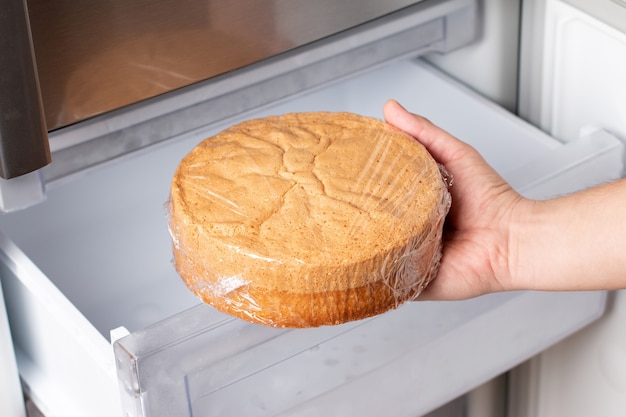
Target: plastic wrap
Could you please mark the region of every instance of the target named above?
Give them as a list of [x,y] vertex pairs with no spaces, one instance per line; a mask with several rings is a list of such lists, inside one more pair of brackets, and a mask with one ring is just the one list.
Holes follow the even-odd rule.
[[338,324],[379,314],[417,297],[437,272],[441,255],[443,223],[451,202],[444,173],[422,145],[404,133],[381,121],[347,113],[293,113],[281,116],[246,121],[202,142],[182,160],[173,178],[169,204],[169,227],[173,242],[175,266],[186,285],[206,302],[220,310],[252,322],[279,327],[307,327]]

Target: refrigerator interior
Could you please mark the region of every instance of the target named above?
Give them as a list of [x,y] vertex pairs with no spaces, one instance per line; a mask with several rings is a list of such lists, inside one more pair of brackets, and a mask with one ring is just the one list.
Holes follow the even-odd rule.
[[[50,186],[46,203],[0,218],[2,274],[20,371],[27,388],[46,415],[120,415],[120,395],[125,415],[346,415],[419,415],[429,412],[534,355],[599,317],[604,311],[605,293],[503,293],[456,303],[410,303],[382,316],[345,325],[303,330],[282,330],[252,325],[227,317],[198,301],[182,284],[173,267],[164,205],[168,196],[169,182],[179,160],[203,138],[241,119],[294,111],[341,110],[379,117],[384,101],[392,97],[475,146],[495,168],[520,190],[539,199],[617,177],[622,169],[621,142],[600,131],[565,146],[418,60],[404,60],[341,82],[203,128]],[[112,329],[117,339],[115,360],[108,339]],[[362,396],[376,386],[376,396]]]
[[[480,107],[476,107],[477,98],[457,85],[441,82],[441,77],[421,63],[406,61],[373,73],[251,113],[245,114],[173,139],[169,142],[111,163],[105,167],[76,176],[73,180],[50,185],[46,203],[0,218],[3,233],[24,250],[36,264],[89,320],[103,336],[108,337],[110,330],[122,325],[132,332],[198,303],[173,274],[165,205],[168,197],[170,179],[179,161],[202,139],[240,120],[287,112],[324,110],[331,111],[348,111],[380,118],[384,100],[394,97],[414,112],[427,115],[432,120],[471,142],[501,172],[511,171],[540,156],[547,150],[559,145],[515,119],[490,117],[491,129],[507,130],[512,122],[514,127],[507,140],[487,135],[479,121],[482,113],[497,112],[498,108],[485,100]],[[450,111],[450,103],[460,110]],[[412,83],[414,88],[405,88]]]

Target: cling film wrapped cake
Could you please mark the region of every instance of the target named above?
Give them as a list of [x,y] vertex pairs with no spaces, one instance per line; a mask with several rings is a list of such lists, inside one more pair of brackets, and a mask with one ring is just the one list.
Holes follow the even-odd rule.
[[169,202],[169,228],[172,235],[175,267],[189,289],[215,308],[248,321],[279,327],[309,327],[338,324],[379,314],[415,299],[437,273],[441,252],[443,223],[450,206],[450,196],[440,168],[423,146],[405,133],[379,120],[348,113],[311,112],[289,114],[245,121],[203,141],[181,161],[173,177]]

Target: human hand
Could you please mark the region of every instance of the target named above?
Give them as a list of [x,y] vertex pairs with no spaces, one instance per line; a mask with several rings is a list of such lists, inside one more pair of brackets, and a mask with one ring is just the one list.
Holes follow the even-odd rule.
[[475,149],[459,140],[422,117],[410,113],[393,100],[385,104],[383,111],[386,121],[411,135],[424,145],[431,154],[455,178],[451,188],[452,206],[445,223],[443,255],[438,275],[421,294],[419,299],[465,299],[492,292],[515,289],[515,283],[511,280],[510,259],[516,246],[511,231],[518,222],[519,213],[524,211],[531,202],[521,196],[499,175],[487,163]]

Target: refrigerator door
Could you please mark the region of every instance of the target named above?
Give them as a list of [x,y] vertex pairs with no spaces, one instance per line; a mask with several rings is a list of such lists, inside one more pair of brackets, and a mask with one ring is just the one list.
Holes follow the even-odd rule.
[[[603,133],[564,146],[418,60],[404,60],[318,90],[190,132],[160,146],[50,187],[47,202],[27,210],[0,217],[2,280],[22,378],[40,404],[49,404],[49,415],[114,415],[120,396],[125,416],[310,415],[416,416],[428,412],[523,361],[596,319],[604,312],[604,292],[551,293],[518,292],[492,295],[461,302],[415,302],[374,318],[338,326],[298,330],[282,330],[249,324],[224,315],[195,299],[179,279],[171,263],[171,246],[164,206],[171,177],[180,159],[202,139],[242,119],[296,111],[348,111],[378,117],[385,99],[394,98],[475,146],[497,170],[520,190],[536,198],[545,198],[620,176],[622,143]],[[116,335],[129,333],[114,343],[115,362],[105,338],[113,328]]]

